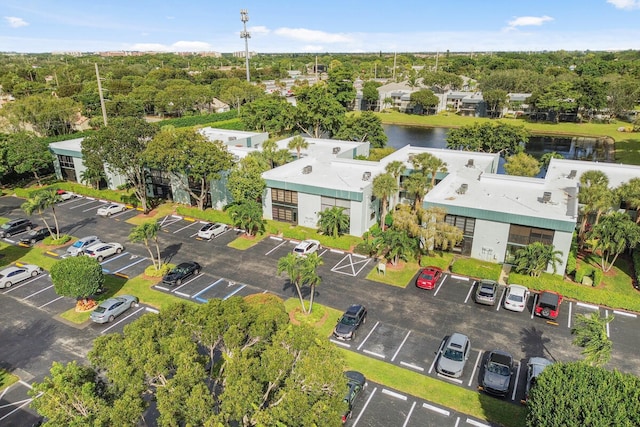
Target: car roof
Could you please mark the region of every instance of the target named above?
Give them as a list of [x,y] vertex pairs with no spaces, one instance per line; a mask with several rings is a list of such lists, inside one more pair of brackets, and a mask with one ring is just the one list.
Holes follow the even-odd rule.
[[343,374],[347,377],[349,383],[354,383],[362,385],[366,382],[365,376],[361,373],[356,371],[347,371]]
[[555,292],[551,291],[544,291],[540,293],[540,296],[539,303],[548,304],[554,305],[558,303],[558,302],[561,297],[561,295]]
[[358,313],[363,307],[362,305],[358,304],[354,304],[350,306],[345,313],[345,314],[350,315],[354,315]]
[[545,358],[541,357],[531,357],[528,362],[528,365],[530,365],[533,372],[532,371],[533,376],[538,376],[544,369],[545,368],[550,365],[554,363],[553,362]]
[[9,273],[17,270],[26,267],[26,265],[23,267],[11,266],[0,270],[1,273],[5,273],[5,272]]
[[433,271],[435,272],[442,271],[442,269],[438,267],[433,266],[429,266],[427,267],[426,267],[422,270],[423,272],[428,271]]
[[524,286],[516,284],[511,284],[513,285],[509,285],[509,287],[510,293],[519,294],[523,294],[527,292],[528,290],[528,288]]
[[448,344],[449,346],[454,345],[458,347],[463,348],[465,344],[469,341],[468,337],[460,333],[454,333],[449,337]]

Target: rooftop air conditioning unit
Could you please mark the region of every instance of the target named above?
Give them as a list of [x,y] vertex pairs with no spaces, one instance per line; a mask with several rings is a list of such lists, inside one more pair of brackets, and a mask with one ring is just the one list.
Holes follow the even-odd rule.
[[308,165],[304,167],[302,171],[303,174],[310,174],[312,171],[312,166],[310,165]]
[[369,171],[365,171],[362,176],[362,180],[365,181],[369,181],[369,180],[371,177],[371,172]]
[[474,166],[474,159],[468,159],[468,161],[466,165],[466,167],[471,168],[475,167]]
[[468,189],[468,184],[464,183],[460,185],[460,186],[456,192],[461,195],[466,193]]
[[577,170],[571,170],[570,174],[566,177],[569,179],[575,179],[577,174]]
[[338,146],[333,148],[332,152],[334,155],[339,153],[341,150],[342,149]]
[[552,193],[550,192],[545,192],[543,193],[542,202],[545,203],[549,203],[551,201],[551,197]]
[[231,141],[235,141],[237,138],[234,136],[229,136],[228,140]]

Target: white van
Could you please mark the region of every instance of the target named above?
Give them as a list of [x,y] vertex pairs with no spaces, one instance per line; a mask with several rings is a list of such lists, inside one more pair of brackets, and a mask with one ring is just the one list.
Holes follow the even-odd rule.
[[68,247],[66,253],[71,256],[77,256],[83,254],[85,249],[91,245],[100,242],[99,238],[96,236],[87,236],[77,240],[72,246]]

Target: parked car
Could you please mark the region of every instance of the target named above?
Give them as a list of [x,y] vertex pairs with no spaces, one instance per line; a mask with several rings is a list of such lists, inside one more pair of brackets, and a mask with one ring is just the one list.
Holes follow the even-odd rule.
[[124,249],[122,245],[118,243],[108,243],[98,242],[88,247],[84,250],[84,254],[90,257],[95,258],[98,262],[102,262],[103,259],[115,254],[120,254]]
[[525,391],[525,397],[524,402],[528,400],[530,391],[535,385],[538,377],[546,367],[552,365],[553,362],[545,358],[541,357],[532,357],[528,360],[527,367],[527,379]]
[[366,380],[365,376],[361,373],[356,371],[346,371],[345,375],[347,379],[347,393],[343,400],[346,404],[347,408],[345,412],[342,417],[342,423],[344,424],[348,419],[352,417],[352,412],[354,403],[366,384]]
[[93,322],[102,323],[112,322],[118,316],[130,308],[135,307],[138,303],[138,298],[131,295],[123,295],[121,296],[113,297],[106,300],[99,304],[91,313],[90,317]]
[[475,299],[476,303],[493,306],[496,302],[498,290],[498,286],[497,282],[490,280],[482,280],[477,286],[475,295]]
[[121,213],[119,212],[123,212],[126,210],[126,206],[123,204],[112,203],[98,209],[97,211],[97,215],[100,216],[104,216],[108,217],[114,214]]
[[465,364],[468,359],[470,351],[470,342],[468,337],[460,333],[452,333],[441,346],[437,360],[436,367],[437,372],[444,375],[456,378],[462,376]]
[[37,227],[28,232],[26,236],[25,236],[20,239],[20,243],[28,245],[33,244],[44,239],[52,234],[56,234],[57,232],[56,228],[54,227],[51,228],[51,232],[45,227]]
[[540,293],[535,307],[535,314],[539,316],[554,320],[558,317],[559,313],[560,306],[563,298],[559,293],[552,291],[545,290]]
[[64,201],[70,200],[70,199],[78,197],[75,193],[59,189],[58,191],[57,189],[57,195]]
[[67,249],[66,253],[71,256],[75,256],[82,255],[85,249],[94,244],[100,242],[97,236],[87,236],[80,239],[75,242],[69,247]]
[[521,312],[525,309],[529,295],[529,289],[521,285],[513,284],[508,286],[505,297],[504,304],[504,308],[512,311]]
[[312,253],[316,252],[320,247],[320,243],[318,240],[308,239],[303,241],[302,241],[293,249],[293,253],[301,256],[305,256]]
[[171,270],[163,277],[162,282],[168,285],[174,285],[178,286],[181,285],[182,281],[190,276],[199,274],[201,267],[197,262],[191,261],[189,262],[184,262],[179,264]]
[[356,332],[360,325],[366,322],[367,309],[363,305],[357,304],[352,304],[340,318],[333,332],[334,337],[341,340],[351,340],[355,338]]
[[197,237],[204,239],[211,239],[220,235],[226,231],[230,228],[227,224],[219,223],[205,223],[200,229],[197,234]]
[[488,393],[498,396],[506,396],[509,390],[513,369],[513,358],[509,353],[501,350],[495,350],[490,352],[486,360],[484,368],[484,372],[480,389]]
[[430,266],[421,270],[416,280],[416,285],[418,288],[427,289],[429,290],[434,288],[436,284],[442,275],[442,269],[434,266]]
[[43,272],[43,269],[36,265],[30,264],[16,264],[16,265],[8,267],[0,271],[0,288],[10,288],[14,284],[18,283],[32,277],[36,277]]
[[28,219],[24,218],[20,218],[12,220],[5,223],[0,226],[0,237],[4,238],[26,231],[30,231],[34,226],[32,222]]

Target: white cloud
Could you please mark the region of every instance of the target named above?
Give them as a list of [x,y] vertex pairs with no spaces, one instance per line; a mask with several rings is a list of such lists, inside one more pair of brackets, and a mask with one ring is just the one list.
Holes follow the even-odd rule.
[[323,31],[305,29],[303,28],[290,28],[284,27],[275,30],[274,33],[280,36],[302,41],[307,42],[339,43],[348,43],[352,41],[352,38],[343,34],[328,33]]
[[205,42],[197,41],[179,41],[172,44],[170,48],[180,51],[209,51],[213,49],[210,44]]
[[517,17],[512,20],[508,22],[509,27],[512,28],[524,26],[540,26],[544,23],[553,20],[553,18],[545,15],[540,17],[528,16]]
[[627,10],[640,9],[640,0],[607,0],[607,3],[612,4],[615,8]]
[[10,27],[15,28],[17,28],[29,25],[28,23],[21,18],[17,17],[4,17],[4,20],[8,23]]
[[301,50],[304,52],[321,52],[325,51],[324,47],[320,45],[305,45],[307,46],[303,46]]
[[270,32],[270,30],[265,26],[253,26],[248,28],[248,31],[253,34],[269,34]]
[[209,43],[198,41],[178,41],[169,45],[157,43],[135,43],[126,47],[126,50],[139,51],[177,52],[193,52],[210,51],[214,50]]

